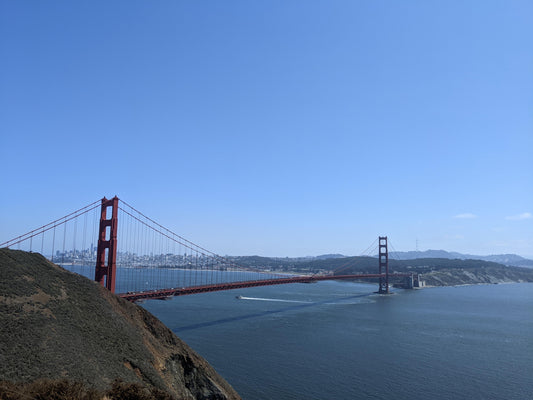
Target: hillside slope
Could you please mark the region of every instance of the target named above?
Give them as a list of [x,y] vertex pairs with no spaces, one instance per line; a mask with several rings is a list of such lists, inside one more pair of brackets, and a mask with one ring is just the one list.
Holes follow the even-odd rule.
[[[529,268],[507,266],[489,261],[433,258],[419,258],[410,260],[393,260],[389,259],[389,267],[391,272],[412,273],[420,274],[421,279],[425,281],[427,285],[434,286],[448,286],[470,284],[533,282],[533,270]],[[341,273],[369,273],[376,272],[376,259],[355,258],[346,263],[347,267],[339,272]]]
[[26,382],[41,378],[57,379],[62,378],[85,383],[94,388],[105,390],[117,378],[127,382],[135,382],[161,389],[180,399],[241,399],[230,386],[209,364],[195,353],[156,318],[144,309],[115,296],[94,282],[56,266],[38,254],[0,248],[0,380]]

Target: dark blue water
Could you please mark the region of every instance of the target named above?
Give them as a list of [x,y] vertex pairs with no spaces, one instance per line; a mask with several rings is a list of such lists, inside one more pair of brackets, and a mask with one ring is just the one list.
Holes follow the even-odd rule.
[[148,301],[142,305],[154,314],[212,364],[246,400],[280,399],[533,399],[533,284],[493,285],[435,288],[413,291],[398,290],[391,296],[374,295],[375,285],[326,281],[314,284],[294,284],[179,297],[169,301]]
[[[230,282],[269,279],[275,278],[290,277],[290,275],[284,274],[273,274],[244,271],[229,271],[169,268],[140,267],[136,268],[122,268],[118,267],[116,270],[116,293],[137,292],[141,292],[154,290],[187,287]],[[80,265],[60,264],[61,266],[70,271],[86,277],[90,279],[94,279],[95,273],[95,265]]]

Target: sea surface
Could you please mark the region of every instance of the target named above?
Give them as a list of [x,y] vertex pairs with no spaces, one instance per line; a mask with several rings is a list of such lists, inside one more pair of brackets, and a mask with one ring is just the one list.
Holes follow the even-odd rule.
[[296,284],[254,288],[178,297],[165,301],[150,300],[142,304],[210,363],[246,400],[279,399],[447,399],[533,399],[533,284],[507,284],[433,288],[418,290],[394,290],[394,295],[375,295],[376,285],[337,281],[324,281],[312,284]]

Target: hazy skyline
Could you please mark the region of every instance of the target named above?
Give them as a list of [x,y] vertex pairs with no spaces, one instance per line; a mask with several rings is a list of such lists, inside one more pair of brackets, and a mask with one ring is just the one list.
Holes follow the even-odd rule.
[[334,253],[358,255],[380,235],[387,235],[397,251],[441,249],[479,255],[514,253],[533,258],[533,52],[531,48],[533,4],[529,1],[479,1],[457,2],[411,1],[315,1],[261,2],[103,1],[0,1],[0,118],[3,188],[0,203],[0,242],[13,238],[105,196],[116,195],[175,232],[221,255],[301,256]]

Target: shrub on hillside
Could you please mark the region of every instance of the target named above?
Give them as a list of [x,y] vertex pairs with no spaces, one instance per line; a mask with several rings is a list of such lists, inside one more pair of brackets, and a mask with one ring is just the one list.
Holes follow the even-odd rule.
[[110,388],[106,393],[106,397],[110,400],[173,400],[173,397],[161,390],[153,387],[149,388],[136,383],[126,383],[120,380],[115,380]]

